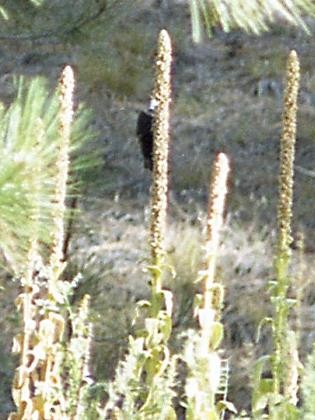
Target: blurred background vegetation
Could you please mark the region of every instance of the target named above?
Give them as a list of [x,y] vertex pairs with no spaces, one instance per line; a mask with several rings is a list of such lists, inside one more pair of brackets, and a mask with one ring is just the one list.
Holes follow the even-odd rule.
[[[308,353],[314,340],[314,310],[315,298],[311,285],[314,273],[312,261],[315,250],[315,224],[313,215],[315,138],[315,63],[314,22],[311,16],[311,2],[305,1],[305,7],[280,13],[285,2],[272,2],[277,20],[249,28],[245,21],[231,13],[229,20],[212,9],[203,14],[205,1],[139,1],[115,0],[27,2],[6,0],[0,3],[3,17],[0,34],[0,98],[6,108],[13,103],[17,90],[14,80],[18,75],[29,81],[38,76],[45,78],[48,92],[52,92],[62,68],[69,63],[74,69],[77,80],[76,95],[78,103],[84,103],[86,117],[78,132],[87,139],[81,157],[97,151],[95,166],[81,172],[83,182],[70,250],[70,258],[67,270],[69,276],[80,272],[83,278],[73,300],[77,301],[87,292],[91,294],[91,317],[95,327],[92,354],[92,372],[99,381],[111,377],[118,359],[124,352],[136,301],[147,296],[146,274],[142,272],[146,251],[150,174],[144,168],[135,132],[138,111],[147,108],[153,83],[153,64],[157,34],[163,26],[170,32],[174,46],[172,122],[172,171],[170,184],[175,196],[170,205],[169,261],[175,267],[176,277],[166,280],[176,295],[175,326],[179,334],[191,321],[193,281],[199,268],[201,227],[204,217],[210,167],[216,151],[224,151],[231,157],[233,165],[224,242],[219,274],[226,288],[227,299],[223,317],[227,328],[224,346],[233,370],[229,399],[240,409],[248,406],[248,370],[258,354],[254,344],[257,325],[268,309],[267,282],[272,276],[272,246],[274,242],[276,186],[284,71],[288,50],[295,49],[300,57],[302,74],[297,146],[294,233],[305,231],[306,251],[302,276],[305,295],[301,312],[303,352]],[[10,354],[12,338],[19,326],[13,299],[19,292],[10,272],[4,272],[0,280],[1,335],[0,340],[0,418],[5,418],[12,407],[10,389],[15,362]],[[299,23],[299,13],[303,14],[305,27],[289,25],[290,20]],[[270,345],[267,331],[262,338],[262,348]],[[205,36],[212,18],[211,38]],[[265,30],[268,23],[271,30],[258,36],[254,34]],[[252,31],[246,34],[239,26]],[[226,25],[232,31],[225,33]]]

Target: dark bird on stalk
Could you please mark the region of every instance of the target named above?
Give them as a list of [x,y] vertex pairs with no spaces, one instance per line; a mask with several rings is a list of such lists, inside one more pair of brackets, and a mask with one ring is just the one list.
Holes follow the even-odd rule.
[[147,112],[141,111],[139,114],[137,122],[137,131],[136,131],[138,139],[139,140],[144,161],[144,167],[152,171],[153,167],[153,132],[154,110],[155,106],[151,104],[149,109]]

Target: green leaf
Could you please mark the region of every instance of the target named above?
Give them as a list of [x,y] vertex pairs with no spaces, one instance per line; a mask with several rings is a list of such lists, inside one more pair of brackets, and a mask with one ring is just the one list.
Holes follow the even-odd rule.
[[193,305],[194,309],[194,316],[197,317],[198,315],[199,310],[202,306],[203,299],[203,295],[198,293],[194,296],[194,301]]
[[259,381],[265,368],[266,364],[270,364],[271,358],[271,356],[269,355],[265,355],[257,359],[257,360],[254,365],[253,379]]
[[141,300],[137,302],[136,306],[140,308],[145,308],[143,307],[147,308],[151,306],[151,303],[147,300]]
[[177,418],[176,412],[175,411],[173,407],[169,407],[168,409],[167,416],[167,420],[176,420]]
[[161,267],[158,265],[148,265],[148,266],[144,268],[154,276],[160,276],[162,272]]
[[207,413],[207,419],[212,420],[220,420],[220,416],[218,414],[215,409],[210,409]]
[[284,399],[281,399],[278,404],[279,405],[274,405],[272,409],[272,419],[279,420],[285,419],[286,420],[298,420],[302,418],[301,415],[302,414],[298,408],[289,402]]
[[237,414],[237,410],[233,403],[228,401],[226,401],[222,400],[224,401],[219,401],[217,404],[217,408],[220,413],[223,411],[227,410],[235,414]]
[[134,317],[132,321],[132,326],[135,326],[137,322],[137,321],[141,316],[143,313],[144,311],[145,313],[145,317],[148,311],[151,306],[151,304],[149,301],[145,300],[141,300],[137,302],[135,309],[135,313]]
[[270,396],[273,395],[273,380],[271,379],[261,379],[259,384],[259,388],[254,390],[253,394],[252,403],[253,412],[255,413],[259,412],[263,410],[267,407],[269,400]]
[[165,314],[161,320],[160,323],[160,330],[163,336],[163,340],[165,344],[169,339],[171,335],[172,329],[172,318],[165,313]]
[[273,318],[269,317],[264,317],[260,322],[258,326],[256,338],[256,343],[258,343],[260,339],[261,331],[264,325],[270,323],[273,329],[273,326],[274,322]]
[[219,346],[223,338],[224,334],[224,328],[222,323],[218,322],[214,322],[213,325],[212,330],[211,341],[210,343],[211,349],[216,350]]
[[265,369],[265,366],[271,362],[271,355],[266,355],[259,358],[256,362],[254,366],[252,377],[253,382],[252,403],[252,409],[254,413],[256,413],[263,409],[267,404],[269,395],[267,395],[270,390],[269,388],[272,384],[269,383],[270,379],[262,379],[262,375]]

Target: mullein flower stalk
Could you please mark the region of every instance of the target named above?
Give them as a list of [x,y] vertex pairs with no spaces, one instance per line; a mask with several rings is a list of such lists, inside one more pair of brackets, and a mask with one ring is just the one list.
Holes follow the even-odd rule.
[[144,327],[138,329],[136,338],[130,337],[128,354],[125,360],[117,368],[115,381],[109,386],[109,400],[104,409],[104,418],[168,418],[172,419],[176,417],[172,404],[175,394],[176,356],[172,356],[168,347],[168,342],[172,328],[172,293],[162,288],[162,276],[165,269],[165,247],[164,242],[166,226],[168,178],[169,111],[171,90],[170,85],[171,55],[171,42],[167,31],[163,30],[159,34],[156,64],[156,77],[152,101],[156,104],[154,116],[153,133],[154,144],[153,149],[153,173],[151,207],[151,216],[149,237],[150,255],[150,264],[148,268],[150,275],[151,297],[149,301],[138,302],[139,312],[144,310]]
[[[152,99],[156,105],[153,128],[153,173],[151,203],[150,243],[151,259],[151,296],[149,316],[145,321],[146,326],[145,341],[148,357],[145,364],[147,395],[141,410],[144,414],[154,403],[157,398],[157,385],[160,380],[165,381],[165,390],[170,402],[174,393],[171,389],[171,382],[167,378],[167,369],[175,362],[170,354],[167,344],[171,332],[172,322],[172,293],[162,289],[162,275],[165,268],[165,238],[168,194],[168,162],[169,140],[169,112],[171,97],[171,87],[170,80],[172,53],[170,36],[166,30],[162,30],[159,35],[156,62],[155,84]],[[169,410],[173,411],[170,405]]]
[[70,66],[66,66],[62,73],[60,81],[60,124],[59,128],[60,140],[59,154],[57,160],[57,175],[55,192],[53,222],[54,220],[53,239],[52,237],[53,247],[50,262],[50,266],[53,274],[51,280],[51,287],[55,278],[56,280],[63,268],[63,262],[64,226],[64,220],[66,208],[66,193],[69,165],[69,153],[71,126],[73,118],[73,102],[74,80],[73,70]]
[[288,375],[288,355],[287,348],[289,340],[288,335],[289,328],[288,323],[288,318],[290,306],[287,296],[288,289],[290,285],[289,273],[288,273],[291,257],[291,251],[290,247],[292,240],[291,233],[294,173],[294,165],[296,134],[296,125],[297,103],[300,73],[298,57],[295,51],[291,51],[287,64],[287,75],[286,88],[284,96],[284,103],[282,133],[280,144],[280,162],[279,185],[279,193],[277,215],[277,228],[278,234],[275,261],[275,275],[276,279],[272,289],[272,300],[275,310],[273,329],[274,351],[272,362],[273,384],[273,390],[274,394],[282,393],[283,389],[287,389],[286,380],[290,375]]
[[[24,290],[17,299],[17,305],[23,313],[24,333],[15,339],[13,351],[21,354],[21,363],[16,373],[13,385],[13,396],[18,410],[9,417],[13,419],[40,418],[66,418],[67,404],[64,398],[63,380],[61,374],[64,358],[62,343],[64,336],[66,321],[60,304],[64,304],[67,298],[66,293],[60,286],[61,281],[59,277],[63,269],[62,256],[62,250],[64,234],[64,224],[66,189],[68,175],[70,130],[73,115],[72,106],[72,97],[74,82],[71,67],[66,67],[63,72],[60,85],[61,108],[60,113],[60,146],[56,164],[56,183],[53,216],[54,227],[52,240],[53,246],[48,268],[44,266],[39,255],[37,240],[37,232],[34,231],[34,236],[30,241],[30,249],[25,273],[21,281]],[[41,214],[39,205],[34,209],[34,227]],[[41,122],[39,120],[39,140],[44,135]],[[40,189],[40,185],[35,185],[34,188]]]
[[[66,67],[63,72],[60,84],[60,138],[59,153],[56,160],[56,182],[53,215],[54,226],[52,239],[53,245],[49,265],[45,268],[39,253],[37,226],[40,218],[40,176],[35,177],[34,192],[38,192],[33,214],[34,224],[34,234],[30,240],[28,257],[25,270],[21,278],[22,292],[18,297],[16,303],[23,316],[24,332],[15,338],[13,351],[20,354],[20,365],[16,372],[12,388],[13,398],[18,410],[10,415],[10,420],[37,419],[83,418],[86,405],[86,396],[89,378],[88,366],[91,337],[91,326],[88,320],[89,297],[85,295],[77,313],[73,313],[69,307],[69,297],[77,282],[76,278],[71,283],[62,281],[60,277],[64,266],[62,251],[64,236],[64,225],[66,190],[68,176],[70,131],[73,114],[72,97],[74,82],[71,67]],[[40,146],[44,133],[42,121],[38,120],[38,142]],[[72,333],[67,337],[65,333],[70,321]],[[40,174],[42,168],[38,166],[33,169]],[[64,308],[68,307],[68,314]]]
[[223,222],[223,217],[225,205],[225,201],[227,192],[227,183],[229,171],[229,162],[227,156],[220,152],[216,157],[212,173],[209,194],[207,222],[205,252],[205,269],[203,273],[204,279],[203,308],[199,310],[199,317],[204,345],[205,351],[209,349],[211,333],[211,323],[220,317],[221,302],[223,298],[223,292],[221,286],[215,282],[216,259],[217,258],[220,234]]
[[[223,296],[223,287],[215,281],[216,261],[218,253],[220,234],[222,228],[229,170],[229,162],[226,154],[220,153],[216,156],[212,173],[209,194],[205,251],[205,259],[204,270],[200,273],[204,283],[203,300],[201,306],[196,308],[200,326],[200,332],[189,337],[185,348],[184,359],[188,366],[189,373],[185,388],[188,402],[186,416],[188,420],[207,418],[219,419],[223,414],[216,406],[216,399],[224,374],[222,367],[222,361],[217,350],[223,336],[223,325],[219,322]],[[226,388],[222,392],[226,397]]]
[[151,309],[150,317],[159,319],[163,303],[162,274],[165,263],[165,251],[164,246],[166,225],[167,207],[168,177],[169,124],[169,110],[171,98],[170,76],[171,66],[171,41],[167,30],[162,30],[159,35],[155,74],[155,84],[153,94],[153,99],[157,105],[156,105],[153,129],[153,136],[154,140],[153,151],[153,173],[151,203],[150,244],[151,258]]
[[17,412],[11,414],[9,418],[17,420],[29,418],[49,418],[53,415],[58,416],[65,412],[66,405],[62,395],[61,379],[59,373],[61,369],[60,344],[64,330],[64,321],[61,315],[53,311],[47,311],[51,303],[47,294],[47,271],[43,265],[39,255],[37,242],[35,237],[30,245],[27,270],[21,281],[23,290],[16,300],[17,307],[22,312],[24,328],[23,333],[14,338],[13,352],[21,354],[21,361],[14,378],[12,389],[13,398],[17,408]]
[[212,288],[215,277],[216,260],[218,251],[220,232],[223,222],[223,217],[225,206],[225,201],[227,193],[227,184],[229,172],[229,162],[227,156],[223,153],[219,153],[215,159],[209,193],[209,197],[207,221],[206,241],[205,250],[205,258],[206,262],[204,288],[204,309],[210,309],[212,306]]
[[162,287],[161,280],[161,267],[163,266],[165,253],[164,246],[164,241],[166,225],[167,201],[168,179],[168,160],[169,138],[169,109],[171,97],[170,77],[171,65],[171,44],[170,37],[165,29],[160,32],[158,43],[158,53],[156,61],[156,69],[155,84],[153,98],[157,105],[156,107],[153,128],[154,136],[153,159],[153,175],[151,205],[150,242],[151,257],[152,273],[152,288],[159,293]]
[[[14,339],[13,348],[13,352],[20,354],[20,364],[16,371],[15,377],[13,382],[12,391],[13,398],[17,408],[17,413],[10,413],[10,419],[17,419],[35,415],[39,413],[38,406],[34,406],[33,401],[35,396],[34,387],[34,371],[29,368],[29,363],[30,355],[34,355],[34,337],[36,337],[36,319],[38,316],[38,309],[34,303],[33,299],[34,293],[38,293],[39,289],[38,285],[34,284],[34,273],[38,268],[39,257],[38,250],[38,232],[37,230],[40,216],[39,199],[40,186],[38,182],[39,176],[34,176],[36,181],[33,186],[34,190],[34,205],[32,217],[34,228],[33,235],[29,242],[29,249],[24,271],[21,276],[20,280],[22,291],[16,299],[16,304],[18,309],[22,313],[23,329],[23,333],[17,335]],[[36,147],[41,145],[44,135],[42,121],[38,119],[38,138],[36,143]],[[42,168],[40,168],[40,161],[34,168],[35,175],[39,175]]]

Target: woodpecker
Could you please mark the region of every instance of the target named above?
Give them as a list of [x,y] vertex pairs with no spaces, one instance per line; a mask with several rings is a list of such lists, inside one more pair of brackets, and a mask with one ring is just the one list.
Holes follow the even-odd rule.
[[144,167],[152,171],[153,169],[153,132],[154,112],[156,108],[156,101],[151,100],[150,105],[148,111],[140,111],[137,122],[137,128],[136,133],[139,140],[144,161]]

